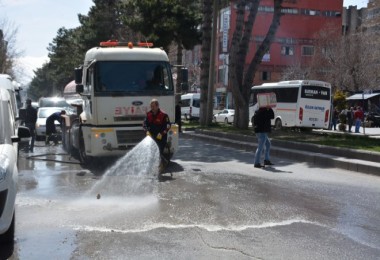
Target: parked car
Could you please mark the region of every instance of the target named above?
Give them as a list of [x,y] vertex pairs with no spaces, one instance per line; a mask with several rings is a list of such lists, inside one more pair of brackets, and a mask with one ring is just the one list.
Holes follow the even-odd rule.
[[69,107],[71,106],[67,103],[65,98],[61,97],[43,97],[39,99],[38,106],[41,107]]
[[372,112],[368,113],[367,117],[367,121],[370,121],[371,123],[371,127],[380,127],[380,114],[375,112]]
[[[60,112],[62,109],[62,107],[40,107],[38,110],[37,116],[36,129],[36,140],[45,140],[46,134],[46,119],[52,114],[56,112]],[[55,123],[58,135],[62,134],[61,133],[61,129],[60,125],[58,121],[55,121]]]
[[16,127],[15,123],[16,119],[12,109],[10,93],[5,90],[0,88],[0,244],[9,243],[13,243],[14,239],[15,225],[15,204],[17,189],[17,184],[18,170],[17,166],[18,154],[18,147],[13,145],[20,141],[20,138],[25,138],[30,137],[29,129],[23,126]]
[[186,120],[199,120],[200,106],[200,93],[188,93],[190,94],[185,94],[181,96],[181,114],[185,119]]
[[234,119],[234,110],[232,109],[224,109],[224,110],[214,115],[213,120],[215,122],[223,122],[229,124],[227,123],[232,123]]

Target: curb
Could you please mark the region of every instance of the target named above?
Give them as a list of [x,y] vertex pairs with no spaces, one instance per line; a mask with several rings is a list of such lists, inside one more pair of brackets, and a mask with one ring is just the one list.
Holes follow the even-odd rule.
[[[271,155],[277,157],[284,158],[300,162],[305,162],[322,167],[327,167],[338,168],[351,171],[380,176],[380,153],[372,152],[360,151],[352,149],[345,149],[326,146],[276,140],[271,140]],[[193,132],[183,132],[181,137],[188,138],[194,138],[204,140],[210,143],[224,146],[236,149],[254,152],[257,147],[256,138],[252,136],[236,134],[231,134],[198,129]]]

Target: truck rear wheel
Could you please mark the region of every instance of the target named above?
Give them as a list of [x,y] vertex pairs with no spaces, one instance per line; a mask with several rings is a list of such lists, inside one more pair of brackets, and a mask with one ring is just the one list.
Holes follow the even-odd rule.
[[85,145],[84,141],[83,134],[82,130],[80,128],[79,139],[79,158],[82,164],[87,165],[91,163],[92,159],[92,157],[87,155],[85,149]]

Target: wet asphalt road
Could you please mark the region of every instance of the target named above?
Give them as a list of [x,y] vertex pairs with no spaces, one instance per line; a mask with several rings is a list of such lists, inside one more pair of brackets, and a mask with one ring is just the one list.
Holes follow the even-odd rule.
[[[39,141],[33,155],[20,151],[19,172],[19,190],[16,203],[16,239],[12,259],[329,259],[380,259],[380,177],[334,169],[314,168],[305,164],[272,158],[276,166],[260,170],[253,167],[253,154],[182,138],[179,151],[166,172],[174,174],[172,179],[168,174],[159,182],[157,176],[157,149],[150,141],[145,141],[119,161],[103,166],[99,163],[88,169],[81,166],[74,158],[70,158],[60,147],[45,147]],[[1,253],[7,248],[0,248]]]

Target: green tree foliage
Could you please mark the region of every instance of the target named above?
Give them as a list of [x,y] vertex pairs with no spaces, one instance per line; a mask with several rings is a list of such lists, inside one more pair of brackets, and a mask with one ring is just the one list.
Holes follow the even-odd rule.
[[77,35],[78,29],[72,29],[68,30],[64,28],[59,28],[57,35],[49,45],[49,52],[48,56],[50,60],[48,68],[51,81],[51,85],[54,89],[53,88],[53,93],[62,94],[65,86],[74,79],[73,71],[75,67],[82,63],[84,55],[80,52],[80,48],[78,48],[77,39]]
[[[93,0],[94,4],[90,9],[87,15],[78,15],[80,26],[74,29],[59,28],[57,35],[48,46],[50,62],[42,68],[36,71],[35,77],[32,81],[30,95],[36,97],[44,96],[54,94],[62,94],[64,88],[73,78],[73,74],[74,68],[82,64],[84,56],[87,50],[93,47],[98,46],[101,41],[105,41],[113,39],[121,41],[137,41],[138,39],[136,31],[153,37],[156,46],[163,46],[164,42],[167,48],[172,42],[181,44],[184,48],[188,49],[192,48],[195,44],[200,42],[200,34],[198,29],[201,19],[200,8],[200,0],[194,1],[186,0],[182,1],[176,0],[148,1],[120,0]],[[132,31],[128,26],[130,21],[141,21],[141,24]],[[152,40],[150,37],[145,38]]]
[[188,0],[162,0],[158,1],[146,0],[130,0],[125,3],[125,10],[130,10],[123,16],[123,21],[133,30],[141,33],[145,38],[139,40],[153,42],[155,46],[163,47],[166,51],[173,42],[184,47],[186,49],[190,49],[200,42],[200,38],[201,36],[199,28],[202,18],[200,1]]
[[120,16],[123,12],[120,8],[121,0],[93,0],[94,4],[90,9],[88,15],[83,15],[79,14],[78,18],[81,25],[74,29],[59,28],[57,35],[48,46],[50,62],[41,69],[36,72],[31,84],[30,95],[37,98],[41,96],[54,95],[62,95],[64,88],[74,77],[73,72],[75,68],[82,64],[86,51],[91,48],[99,45],[100,41],[105,41],[111,39],[122,39],[128,30],[124,27],[120,21]]
[[28,97],[32,98],[32,99],[36,100],[41,97],[45,97],[50,96],[53,94],[53,90],[52,85],[53,83],[50,76],[49,67],[49,63],[45,63],[41,68],[38,68],[35,72],[34,70],[35,76],[31,82],[27,92]]
[[[265,36],[263,41],[255,46],[256,50],[253,57],[250,61],[246,60],[250,47],[250,41],[252,34],[253,25],[255,24],[256,17],[260,1],[258,0],[249,1],[245,0],[236,1],[237,12],[236,25],[231,44],[230,55],[229,78],[231,82],[232,93],[235,103],[235,109],[234,126],[241,129],[245,129],[248,128],[249,118],[249,105],[250,91],[253,84],[255,72],[256,72],[264,55],[269,49],[270,46],[274,39],[275,34],[280,24],[280,21],[282,5],[283,0],[273,0],[273,4],[274,8],[273,12],[272,21]],[[246,10],[248,10],[248,15],[246,15]],[[248,62],[248,66],[244,65]]]
[[78,15],[79,21],[81,25],[78,37],[78,41],[82,49],[83,53],[90,48],[98,46],[101,41],[114,40],[125,41],[135,34],[121,21],[122,15],[128,12],[121,4],[125,1],[119,0],[93,0],[94,4],[90,9],[88,15]]
[[333,97],[333,103],[334,107],[338,109],[338,111],[341,111],[345,109],[346,107],[346,93],[345,93],[341,90],[336,90]]

